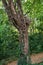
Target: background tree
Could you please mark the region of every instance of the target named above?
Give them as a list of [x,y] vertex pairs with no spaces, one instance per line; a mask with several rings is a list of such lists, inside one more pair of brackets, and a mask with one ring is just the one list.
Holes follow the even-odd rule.
[[[28,50],[29,49],[29,45],[28,45],[28,27],[30,23],[30,20],[23,14],[22,5],[21,5],[21,0],[18,1],[18,0],[2,0],[3,3],[9,19],[10,21],[18,30],[19,31],[19,40],[20,40],[20,44],[19,44],[19,47],[21,52],[20,52],[20,58],[18,63],[18,65],[30,65],[30,50]],[[29,54],[28,53],[29,53]],[[29,55],[29,56],[28,56]]]

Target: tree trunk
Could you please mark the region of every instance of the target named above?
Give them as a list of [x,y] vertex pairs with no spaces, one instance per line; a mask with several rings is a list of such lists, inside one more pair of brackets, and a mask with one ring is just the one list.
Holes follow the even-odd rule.
[[[28,39],[28,26],[29,26],[31,21],[27,18],[28,17],[24,15],[23,12],[21,2],[21,0],[16,0],[16,3],[15,0],[2,0],[3,3],[8,16],[10,22],[19,30],[20,36],[20,48],[19,46],[20,50],[20,57],[18,63],[18,65],[31,65],[30,62],[30,53]],[[17,8],[16,9],[16,7],[17,7]]]
[[20,50],[20,57],[18,61],[18,65],[31,65],[30,62],[31,64],[30,59],[30,53],[28,40],[28,27],[25,28],[24,26],[22,29],[20,29],[19,33],[20,31],[20,39],[19,37],[20,43],[19,45],[21,46],[19,46]]

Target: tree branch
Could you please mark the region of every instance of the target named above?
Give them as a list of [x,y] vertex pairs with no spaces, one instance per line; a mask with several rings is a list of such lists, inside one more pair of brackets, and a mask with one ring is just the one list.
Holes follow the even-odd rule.
[[20,18],[18,12],[17,14],[15,7],[14,9],[14,5],[13,0],[10,0],[8,1],[10,10],[13,16],[14,20],[16,20],[17,25],[20,26],[21,25],[21,21],[18,19]]
[[8,15],[8,17],[9,19],[16,28],[19,29],[19,28],[23,22],[24,20],[27,26],[27,23],[29,25],[30,24],[30,20],[22,14],[21,1],[21,0],[18,1],[19,0],[16,0],[18,5],[18,7],[19,13],[17,13],[15,8],[14,5],[13,0],[9,0],[5,1],[7,0],[2,0],[3,3],[6,11]]
[[8,15],[8,17],[10,21],[10,23],[11,21],[13,25],[18,29],[19,28],[18,24],[17,15],[16,16],[15,11],[13,5],[12,6],[13,2],[11,5],[11,0],[9,0],[9,6],[8,3],[5,1],[7,0],[2,0],[3,3],[6,11]]
[[24,16],[25,21],[26,25],[28,25],[29,26],[31,22],[31,19],[26,16]]
[[16,9],[15,11],[13,0],[8,0],[9,7],[10,7],[14,15],[16,15]]
[[21,3],[21,0],[17,1],[19,0],[16,0],[18,9],[18,13],[21,14],[23,14]]
[[2,0],[3,3],[5,8],[9,7],[8,6],[7,2],[5,1],[7,0]]

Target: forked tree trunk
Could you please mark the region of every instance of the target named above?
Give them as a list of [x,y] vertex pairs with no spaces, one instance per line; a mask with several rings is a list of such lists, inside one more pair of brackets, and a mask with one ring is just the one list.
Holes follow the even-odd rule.
[[19,32],[20,32],[20,36],[19,41],[20,39],[20,45],[19,43],[20,47],[19,45],[20,51],[20,57],[18,61],[18,65],[31,65],[30,62],[31,64],[30,59],[30,52],[29,48],[28,35],[28,27],[24,28],[26,27],[22,27]]
[[[31,21],[23,14],[23,12],[21,4],[21,0],[6,0],[2,0],[3,3],[8,16],[9,20],[19,31],[20,35],[20,40],[19,38],[20,42],[20,48],[19,46],[20,50],[20,57],[18,63],[18,65],[31,65],[30,62],[30,53],[28,39],[28,27]],[[14,2],[16,1],[16,3]],[[16,7],[17,7],[17,8],[16,9]]]

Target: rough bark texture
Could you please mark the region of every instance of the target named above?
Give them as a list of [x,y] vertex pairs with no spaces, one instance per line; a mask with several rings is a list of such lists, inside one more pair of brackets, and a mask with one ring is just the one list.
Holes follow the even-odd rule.
[[[20,52],[20,58],[19,59],[18,65],[30,65],[30,52],[29,52],[30,50],[29,50],[29,44],[28,44],[28,27],[30,23],[30,20],[26,16],[23,15],[22,7],[21,7],[21,0],[18,1],[18,0],[16,0],[16,3],[13,0],[2,0],[3,3],[6,11],[6,10],[9,20],[17,28],[20,34],[20,39],[19,40],[20,40],[20,47],[19,48],[20,48],[20,51],[22,51]],[[16,9],[16,7],[18,8]],[[15,5],[16,4],[16,5]],[[18,9],[18,10],[17,10]]]
[[18,65],[31,65],[30,62],[31,64],[30,57],[30,53],[28,40],[28,28],[26,27],[27,28],[23,27],[24,28],[20,29],[20,40],[19,38],[20,42],[20,56],[19,60]]

